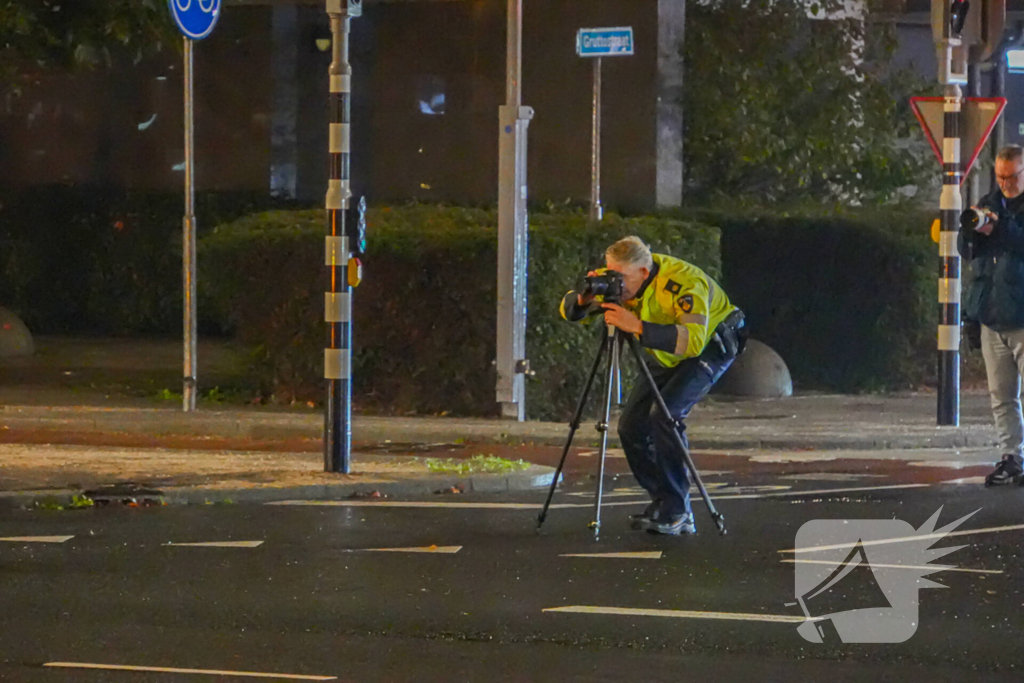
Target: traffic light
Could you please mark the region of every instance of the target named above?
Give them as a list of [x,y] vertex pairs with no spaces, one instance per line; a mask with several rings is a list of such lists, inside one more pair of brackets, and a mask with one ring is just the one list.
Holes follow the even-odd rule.
[[949,7],[949,19],[950,37],[956,38],[960,38],[964,28],[970,8],[970,4],[969,0],[952,0]]

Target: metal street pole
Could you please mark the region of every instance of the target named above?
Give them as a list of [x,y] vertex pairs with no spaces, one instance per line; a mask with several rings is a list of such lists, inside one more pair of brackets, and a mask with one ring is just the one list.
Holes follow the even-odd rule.
[[197,369],[196,249],[195,193],[194,186],[194,57],[193,53],[194,41],[186,37],[184,41],[184,81],[185,211],[183,221],[183,317],[184,343],[183,376],[183,411],[188,412],[196,411]]
[[602,57],[594,58],[593,73],[592,127],[591,180],[591,192],[589,217],[591,221],[600,222],[603,218],[603,208],[601,202],[600,170],[601,154],[601,119]]
[[[976,171],[967,177],[966,182],[967,187],[966,200],[966,206],[975,206],[981,197],[981,182],[980,171]],[[970,64],[968,72],[968,97],[972,97],[977,98],[981,97],[981,82],[982,78],[981,73],[982,69],[980,64]]]
[[938,339],[938,395],[937,421],[939,426],[959,426],[960,383],[960,339],[961,331],[960,308],[960,259],[956,244],[960,217],[963,207],[960,189],[961,171],[960,116],[962,101],[961,87],[954,83],[946,85],[944,95],[943,158],[943,173],[940,209],[941,222],[939,264],[940,268],[938,296],[939,310]]
[[508,0],[506,82],[506,105],[499,108],[499,155],[497,325],[496,362],[497,370],[496,399],[501,405],[502,417],[523,421],[525,417],[525,375],[529,372],[526,349],[528,228],[527,201],[527,130],[534,113],[531,107],[522,106],[521,86],[522,36],[522,0]]
[[327,233],[325,240],[325,263],[329,270],[330,291],[325,294],[325,320],[328,325],[328,345],[325,351],[324,375],[327,385],[324,437],[324,467],[327,472],[349,473],[351,466],[351,367],[352,336],[351,315],[352,308],[349,270],[353,244],[349,244],[345,222],[351,196],[350,176],[351,136],[351,89],[352,71],[349,61],[349,18],[361,15],[361,0],[326,0],[326,8],[330,19],[332,38],[332,60],[329,70],[329,141],[330,173],[326,197]]

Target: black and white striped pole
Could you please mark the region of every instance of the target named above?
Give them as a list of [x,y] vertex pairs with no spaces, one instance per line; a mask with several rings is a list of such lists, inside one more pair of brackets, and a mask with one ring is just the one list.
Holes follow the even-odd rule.
[[327,233],[325,244],[325,262],[329,272],[329,290],[325,294],[325,318],[328,328],[327,347],[324,354],[324,375],[327,386],[324,437],[324,464],[326,472],[349,473],[351,466],[351,440],[352,274],[349,269],[358,268],[358,262],[353,259],[353,249],[346,226],[346,210],[350,207],[351,105],[351,70],[348,45],[350,18],[361,15],[361,0],[326,0],[332,35],[332,60],[329,72],[329,134],[330,172],[326,197]]
[[961,285],[960,276],[960,259],[957,249],[957,238],[960,217],[963,207],[961,193],[961,146],[960,131],[962,96],[960,85],[950,83],[945,87],[943,130],[943,183],[940,198],[939,280],[938,293],[939,314],[938,335],[938,391],[937,422],[939,426],[959,426],[960,362],[960,337],[961,333],[960,302]]
[[942,426],[959,426],[960,360],[959,350],[961,335],[960,302],[961,298],[960,260],[957,248],[957,237],[963,204],[960,188],[963,168],[961,154],[962,110],[963,102],[961,86],[967,84],[967,48],[962,37],[970,5],[967,0],[932,0],[932,27],[937,49],[938,80],[944,87],[942,143],[942,188],[940,198],[938,301],[939,319],[937,331],[937,374],[938,384],[937,425]]

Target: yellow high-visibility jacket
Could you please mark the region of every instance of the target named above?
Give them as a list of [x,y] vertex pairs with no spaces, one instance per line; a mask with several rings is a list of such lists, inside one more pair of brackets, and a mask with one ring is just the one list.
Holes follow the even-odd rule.
[[[674,367],[685,359],[698,357],[704,350],[719,324],[736,309],[720,286],[700,268],[680,259],[667,255],[653,254],[654,266],[650,275],[635,297],[621,304],[639,317],[643,325],[643,333],[638,336],[641,345],[664,367]],[[560,311],[563,318],[575,322],[602,311],[595,303],[582,307],[577,304],[577,293],[571,290],[561,301]]]

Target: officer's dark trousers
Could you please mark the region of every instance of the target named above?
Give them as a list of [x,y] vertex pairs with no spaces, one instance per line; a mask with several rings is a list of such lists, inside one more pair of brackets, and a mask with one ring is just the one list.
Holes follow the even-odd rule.
[[[677,515],[691,512],[689,491],[690,479],[677,443],[672,435],[673,425],[666,421],[645,378],[641,375],[637,380],[618,421],[618,433],[629,464],[638,483],[658,502],[660,515]],[[723,358],[722,353],[712,345],[701,357],[685,360],[674,368],[662,368],[653,360],[649,365],[656,383],[673,417],[679,420],[685,419],[695,404],[708,393],[711,387],[731,365],[735,357]],[[684,443],[688,444],[684,426],[680,431]]]

